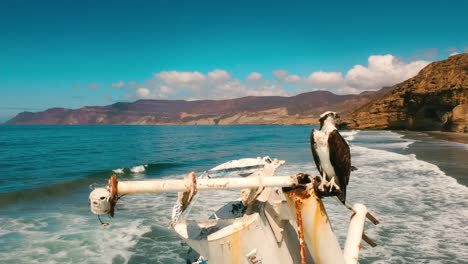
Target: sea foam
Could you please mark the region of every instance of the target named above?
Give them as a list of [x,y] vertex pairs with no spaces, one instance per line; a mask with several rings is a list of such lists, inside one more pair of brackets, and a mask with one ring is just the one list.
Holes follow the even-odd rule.
[[340,131],[340,133],[345,139],[345,140],[349,141],[353,141],[355,138],[354,136],[360,132],[357,130],[352,130],[350,131]]
[[[352,173],[347,193],[347,202],[351,204],[359,202],[364,204],[381,220],[381,224],[377,226],[368,225],[368,235],[376,240],[381,245],[375,248],[365,247],[362,253],[361,263],[367,263],[374,259],[394,259],[397,264],[396,258],[402,259],[403,264],[413,262],[417,259],[423,262],[434,260],[449,262],[455,257],[459,259],[468,259],[468,253],[463,248],[463,242],[468,235],[468,231],[464,223],[468,214],[468,188],[460,184],[440,170],[437,166],[417,159],[414,154],[407,155],[399,154],[384,150],[379,150],[356,146],[352,146],[352,163],[360,169]],[[331,199],[325,199],[328,211],[342,243],[345,239],[346,231],[349,215],[343,207]],[[451,241],[449,247],[446,241]]]
[[141,173],[145,172],[147,165],[138,165],[140,166],[135,166],[131,168],[130,169],[131,172],[136,173]]

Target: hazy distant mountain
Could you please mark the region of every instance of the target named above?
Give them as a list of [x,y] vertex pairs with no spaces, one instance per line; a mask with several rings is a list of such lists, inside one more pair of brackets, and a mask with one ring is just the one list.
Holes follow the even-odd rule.
[[438,130],[462,132],[468,132],[468,53],[451,56],[445,60],[431,63],[423,69],[414,77],[392,87],[390,92],[384,96],[376,99],[350,113],[344,118],[342,126],[347,128],[370,129],[400,129],[423,130]]
[[345,113],[363,105],[387,92],[388,88],[373,92],[364,92],[358,95],[337,95],[327,91],[316,91],[304,93],[292,97],[270,96],[259,97],[251,96],[227,100],[203,100],[195,101],[173,100],[139,100],[132,103],[117,103],[106,106],[83,107],[78,109],[52,108],[42,112],[23,112],[5,123],[10,124],[316,124],[318,115],[325,111],[330,110]]

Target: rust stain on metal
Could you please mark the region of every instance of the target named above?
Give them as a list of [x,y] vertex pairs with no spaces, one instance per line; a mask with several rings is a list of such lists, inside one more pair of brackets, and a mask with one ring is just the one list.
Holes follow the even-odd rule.
[[115,207],[116,204],[118,199],[117,195],[118,193],[118,183],[116,174],[113,174],[109,180],[108,183],[108,185],[110,189],[111,195],[110,202],[111,206],[109,211],[109,215],[112,217],[114,217]]
[[208,187],[220,189],[227,189],[228,184],[226,181],[225,183],[215,184],[216,183],[211,183],[207,184]]
[[302,216],[302,212],[303,204],[302,200],[308,199],[311,195],[305,190],[301,190],[297,189],[288,193],[288,196],[294,201],[295,205],[298,231],[298,237],[300,246],[300,250],[301,264],[305,264],[307,263],[306,258],[306,248],[304,236],[304,229]]
[[311,194],[306,190],[300,189],[296,189],[287,193],[289,196],[296,200],[297,199],[307,199],[311,197]]
[[186,210],[190,203],[191,203],[197,192],[197,188],[196,173],[192,172],[185,176],[186,181],[191,184],[187,186],[186,187],[186,191],[182,192],[178,192],[178,203],[180,204],[181,210],[182,212]]
[[296,213],[298,230],[298,235],[300,246],[300,250],[301,264],[306,264],[306,254],[305,245],[304,234],[304,230],[301,211],[302,209],[302,202],[298,199],[295,200]]
[[197,190],[197,177],[195,173],[195,172],[192,171],[189,175],[191,181],[191,185],[188,190],[193,189],[194,194],[195,193],[199,190]]
[[118,192],[117,186],[117,182],[118,183],[116,174],[113,174],[110,179],[109,178],[108,184],[111,190],[111,196],[116,196]]

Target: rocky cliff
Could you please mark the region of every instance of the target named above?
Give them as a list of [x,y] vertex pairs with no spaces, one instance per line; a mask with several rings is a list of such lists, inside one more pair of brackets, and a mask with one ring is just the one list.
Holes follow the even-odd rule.
[[228,100],[205,100],[195,101],[173,100],[141,100],[131,103],[116,103],[108,106],[96,107],[85,107],[78,109],[52,108],[42,112],[23,112],[7,122],[7,124],[192,124],[272,124],[317,124],[317,117],[323,112],[331,109],[343,113],[348,112],[384,94],[387,88],[374,92],[364,92],[358,95],[337,95],[327,91],[317,91],[300,94],[292,97],[269,96],[263,97],[246,97]]
[[468,132],[468,54],[460,54],[452,56],[445,60],[431,63],[423,69],[414,77],[392,87],[388,93],[345,115],[340,125],[344,128],[353,129],[398,129],[421,130],[436,130],[460,132]]

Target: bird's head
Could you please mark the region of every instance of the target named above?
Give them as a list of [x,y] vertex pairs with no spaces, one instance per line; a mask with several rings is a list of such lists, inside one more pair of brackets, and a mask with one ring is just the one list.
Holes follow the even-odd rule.
[[320,115],[319,122],[320,120],[320,129],[325,125],[331,125],[334,127],[336,123],[336,119],[340,117],[336,112],[331,111],[327,111]]

